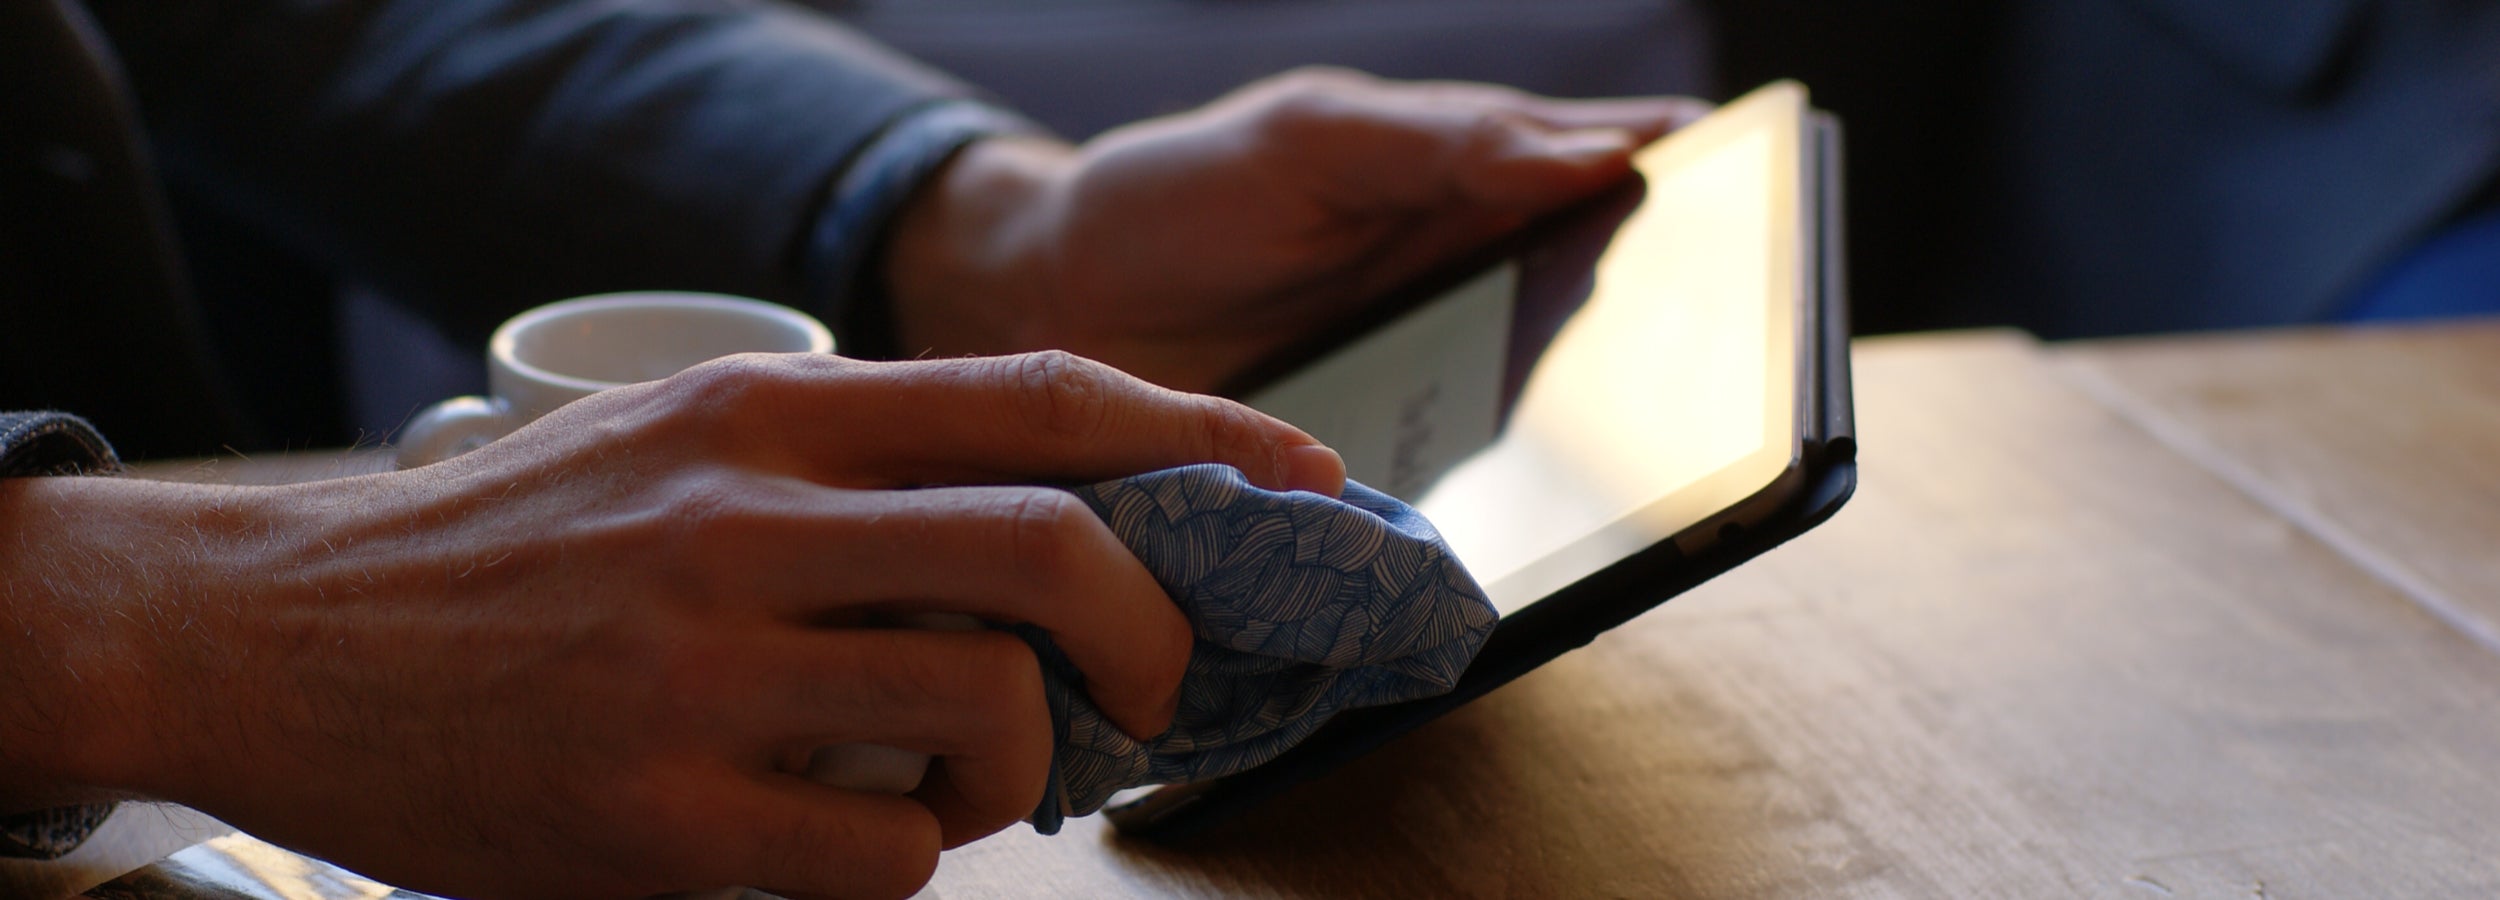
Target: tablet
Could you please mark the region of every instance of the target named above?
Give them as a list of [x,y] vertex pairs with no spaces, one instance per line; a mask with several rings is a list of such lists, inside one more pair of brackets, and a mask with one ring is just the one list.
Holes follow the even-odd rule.
[[1342,713],[1301,745],[1258,768],[1212,781],[1157,788],[1106,810],[1117,828],[1157,838],[1185,835],[1329,769],[1492,689],[1825,520],[1855,489],[1855,464],[1839,239],[1838,131],[1830,117],[1812,109],[1801,84],[1770,84],[1636,153],[1632,182],[1546,220],[1384,301],[1367,320],[1328,341],[1297,348],[1235,382],[1231,394],[1308,431],[1346,456],[1350,476],[1417,505],[1491,596],[1504,617],[1454,691],[1441,697]]

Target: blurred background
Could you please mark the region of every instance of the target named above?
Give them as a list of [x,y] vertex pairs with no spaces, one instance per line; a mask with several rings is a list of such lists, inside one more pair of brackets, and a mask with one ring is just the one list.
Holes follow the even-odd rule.
[[[1259,75],[1321,62],[1397,77],[1479,79],[1567,97],[1680,92],[1722,100],[1776,77],[1798,77],[1846,124],[1852,299],[1861,333],[2011,324],[2053,339],[2182,330],[2491,314],[2500,308],[2500,0],[1929,0],[1920,3],[1819,0],[811,0],[826,12],[981,87],[1073,140],[1137,118],[1193,107]],[[379,298],[357,294],[336,322],[302,317],[300,328],[339,328],[356,376],[346,397],[297,397],[303,408],[275,415],[337,430],[340,420],[379,435],[412,409],[478,377],[472,347],[435,366],[436,381],[406,379],[428,365],[394,349],[425,327]],[[201,250],[203,283],[231,271],[263,302],[283,265],[226,223],[185,234],[238,236]],[[320,274],[302,273],[308,292],[329,291]],[[264,375],[301,386],[298,374]]]

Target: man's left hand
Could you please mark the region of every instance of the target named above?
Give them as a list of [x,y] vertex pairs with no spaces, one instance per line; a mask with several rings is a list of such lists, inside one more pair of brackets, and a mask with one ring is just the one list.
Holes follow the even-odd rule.
[[885,257],[899,348],[905,353],[990,354],[1056,347],[1094,358],[1170,387],[1206,392],[1260,357],[1333,322],[1434,265],[1628,177],[1632,150],[1707,111],[1706,104],[1683,98],[1557,100],[1479,84],[1386,81],[1343,70],[1309,69],[1255,83],[1198,110],[1111,130],[1079,147],[1033,138],[992,138],[967,147],[899,218]]

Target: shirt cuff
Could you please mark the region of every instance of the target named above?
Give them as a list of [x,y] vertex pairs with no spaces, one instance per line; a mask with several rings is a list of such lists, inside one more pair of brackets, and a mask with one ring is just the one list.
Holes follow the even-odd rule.
[[19,815],[0,816],[0,858],[12,858],[46,860],[59,858],[73,851],[102,826],[116,809],[116,804],[104,803],[57,808]]
[[119,469],[118,458],[109,443],[84,420],[72,414],[50,411],[0,412],[0,477],[70,475],[113,472]]
[[947,100],[925,105],[898,118],[857,154],[832,185],[808,241],[805,268],[807,306],[829,317],[841,339],[840,352],[852,357],[883,358],[893,354],[891,318],[877,263],[883,252],[886,227],[925,182],[960,150],[979,138],[1009,134],[1047,134],[1031,121],[976,100]]
[[[38,410],[34,412],[0,412],[0,477],[71,475],[117,470],[119,463],[110,445],[87,422],[71,414]],[[50,809],[24,814],[0,816],[0,858],[55,859],[76,849],[111,815],[115,805],[107,803]]]

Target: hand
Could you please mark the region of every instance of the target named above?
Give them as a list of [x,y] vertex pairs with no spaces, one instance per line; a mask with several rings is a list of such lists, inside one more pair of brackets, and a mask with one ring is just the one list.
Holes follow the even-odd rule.
[[1200,110],[1109,131],[1078,149],[1035,139],[993,139],[969,147],[898,221],[886,260],[898,340],[904,352],[995,353],[1054,347],[1097,358],[1164,385],[1204,392],[1245,366],[1451,257],[1627,177],[1631,151],[1707,109],[1698,101],[1672,98],[1565,102],[1479,84],[1387,82],[1341,70],[1303,70],[1249,86]]
[[[1125,730],[1145,738],[1169,725],[1191,636],[1175,606],[1086,506],[1062,491],[1009,484],[1102,479],[1196,461],[1228,462],[1268,487],[1337,491],[1343,464],[1298,431],[1229,402],[1165,391],[1062,353],[882,365],[808,356],[741,356],[577,402],[482,450],[423,470],[277,488],[213,488],[100,478],[16,480],[0,488],[0,515],[33,526],[5,562],[12,616],[46,653],[0,643],[11,688],[60,699],[32,718],[0,716],[0,762],[99,791],[182,801],[266,838],[415,889],[483,897],[635,896],[748,884],[794,896],[904,896],[927,880],[939,853],[1024,817],[1039,800],[1053,744],[1036,658],[1010,634],[854,628],[872,614],[938,610],[1045,627],[1085,673],[1092,698]],[[937,756],[930,778],[909,797],[846,793],[796,777],[810,748],[849,741],[897,746]]]

